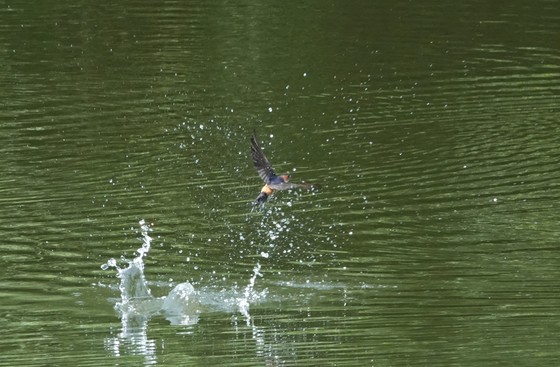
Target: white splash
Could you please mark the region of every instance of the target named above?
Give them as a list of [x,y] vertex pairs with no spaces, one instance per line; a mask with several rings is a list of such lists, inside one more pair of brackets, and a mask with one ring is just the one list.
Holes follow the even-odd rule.
[[[121,297],[120,301],[116,303],[115,308],[120,314],[123,322],[132,316],[149,318],[153,314],[162,313],[172,324],[191,325],[198,322],[199,304],[196,298],[196,292],[193,286],[187,282],[178,284],[167,296],[158,298],[153,297],[144,274],[144,265],[143,258],[150,252],[152,240],[149,234],[152,228],[142,219],[139,223],[142,242],[142,246],[135,251],[137,255],[133,260],[121,259],[127,266],[121,267],[113,257],[100,267],[104,270],[115,268],[117,272],[117,276],[120,280],[119,288]],[[123,324],[123,329],[127,326]]]
[[262,274],[260,272],[261,266],[258,262],[253,270],[253,274],[249,281],[248,285],[247,285],[243,294],[243,297],[238,299],[237,302],[239,308],[239,312],[245,317],[248,327],[251,323],[251,317],[249,313],[249,307],[251,302],[255,296],[260,298],[260,294],[255,293],[254,290],[255,283],[258,276],[262,277]]

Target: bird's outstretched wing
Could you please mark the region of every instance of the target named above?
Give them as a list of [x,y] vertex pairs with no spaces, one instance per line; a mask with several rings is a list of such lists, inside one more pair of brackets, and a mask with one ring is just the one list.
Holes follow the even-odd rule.
[[318,188],[318,186],[313,184],[299,183],[293,183],[283,182],[285,183],[273,184],[268,184],[269,187],[274,190],[283,190],[302,189],[306,189],[310,190]]
[[261,179],[267,184],[268,184],[277,176],[274,171],[270,163],[259,145],[257,139],[256,134],[254,131],[251,140],[251,154],[253,162]]

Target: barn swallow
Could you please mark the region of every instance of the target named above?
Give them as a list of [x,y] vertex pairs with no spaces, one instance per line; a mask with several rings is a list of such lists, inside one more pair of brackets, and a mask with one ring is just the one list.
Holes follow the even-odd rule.
[[251,156],[258,174],[265,184],[262,188],[260,193],[253,203],[253,207],[260,204],[263,205],[274,192],[278,190],[286,190],[299,188],[306,189],[313,189],[317,185],[301,183],[297,184],[288,182],[290,178],[289,173],[282,175],[277,175],[265,155],[258,143],[256,135],[254,131],[251,140]]

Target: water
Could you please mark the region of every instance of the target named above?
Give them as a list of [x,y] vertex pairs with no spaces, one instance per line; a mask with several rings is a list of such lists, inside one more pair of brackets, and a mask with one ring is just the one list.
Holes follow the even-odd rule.
[[[257,290],[257,279],[262,276],[260,263],[257,262],[253,269],[253,273],[244,288],[234,287],[230,289],[211,287],[203,287],[196,289],[188,282],[173,284],[153,284],[161,288],[173,286],[167,295],[155,298],[150,289],[150,282],[146,279],[144,259],[150,251],[153,239],[149,234],[152,228],[143,220],[139,221],[142,246],[135,251],[136,257],[130,260],[125,258],[121,260],[122,265],[112,257],[100,267],[105,271],[115,269],[116,275],[120,280],[118,288],[120,299],[115,301],[114,308],[118,312],[121,323],[120,332],[115,336],[108,338],[104,341],[105,350],[112,352],[113,357],[120,357],[126,354],[130,354],[143,356],[145,365],[157,364],[157,355],[158,341],[150,338],[150,324],[158,318],[165,318],[171,326],[188,326],[198,325],[201,316],[213,313],[226,313],[231,315],[231,331],[245,339],[249,330],[251,338],[256,347],[257,356],[268,363],[282,363],[284,357],[274,349],[278,348],[268,340],[268,330],[257,324],[251,315],[250,308],[265,302],[291,301],[287,298],[276,299],[268,294],[268,289]],[[281,286],[307,290],[318,293],[337,287],[323,282],[315,284],[308,283],[300,284],[285,282]],[[295,297],[291,302],[302,303],[300,297]],[[194,332],[186,328],[187,335]],[[265,259],[270,256],[261,254]],[[342,290],[346,286],[338,285]],[[103,289],[105,284],[98,284]]]
[[249,313],[250,303],[256,303],[262,295],[254,292],[255,281],[260,269],[260,265],[255,266],[254,273],[241,297],[237,297],[237,292],[225,297],[225,291],[216,296],[213,290],[207,290],[197,291],[189,282],[179,283],[165,296],[156,298],[152,296],[149,283],[146,279],[144,269],[145,265],[143,259],[150,251],[152,239],[149,235],[150,226],[141,219],[140,224],[142,240],[142,246],[136,252],[137,256],[131,260],[122,259],[125,265],[121,267],[115,259],[111,258],[106,263],[101,265],[102,270],[115,269],[120,280],[119,289],[121,299],[115,303],[115,308],[118,312],[121,320],[121,331],[114,337],[107,338],[104,343],[105,349],[117,357],[130,353],[144,356],[144,364],[150,365],[157,363],[157,354],[155,350],[158,343],[149,337],[149,326],[151,319],[161,315],[172,325],[190,326],[199,323],[199,314],[206,312],[218,305],[217,311],[224,311],[235,312],[236,307],[246,320],[247,326],[251,326],[256,329]]
[[[119,312],[123,325],[123,330],[130,329],[129,318],[142,318],[145,326],[150,316],[161,313],[172,325],[190,325],[198,323],[198,315],[202,312],[203,302],[207,304],[203,308],[208,309],[214,306],[219,306],[218,310],[234,308],[245,317],[249,326],[251,322],[251,317],[249,312],[250,304],[255,303],[266,296],[266,290],[258,293],[254,290],[257,277],[263,275],[259,272],[261,267],[258,262],[253,269],[253,274],[243,292],[221,292],[218,296],[211,290],[196,291],[189,282],[180,283],[174,286],[168,295],[158,298],[153,297],[145,276],[143,259],[150,251],[152,239],[149,235],[150,227],[143,219],[139,222],[143,246],[136,250],[136,256],[131,261],[123,258],[124,266],[120,266],[118,262],[113,257],[101,265],[101,269],[106,270],[114,268],[120,281],[119,288],[121,299],[115,305],[115,309]],[[133,324],[138,324],[137,319]],[[142,333],[146,333],[145,327]]]
[[[557,45],[560,21],[555,2],[542,0],[527,5],[518,1],[501,4],[476,1],[463,4],[314,1],[301,4],[206,2],[148,4],[130,1],[107,4],[14,1],[0,5],[0,101],[0,146],[3,174],[0,178],[0,295],[0,365],[87,365],[400,366],[558,365],[558,234],[560,186],[558,104],[560,51]],[[256,129],[266,154],[278,172],[291,172],[293,181],[319,182],[320,190],[277,193],[262,211],[250,211],[262,184],[250,162],[250,135]]]

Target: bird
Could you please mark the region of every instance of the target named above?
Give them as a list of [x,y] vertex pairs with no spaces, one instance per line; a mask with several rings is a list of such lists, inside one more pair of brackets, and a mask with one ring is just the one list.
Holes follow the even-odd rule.
[[281,190],[300,189],[313,189],[317,187],[317,185],[304,183],[289,183],[290,176],[289,172],[283,175],[277,175],[258,143],[256,132],[254,130],[251,140],[251,154],[252,160],[260,178],[264,181],[264,185],[261,190],[261,191],[253,203],[253,207],[260,205],[264,205],[269,197],[276,191]]

